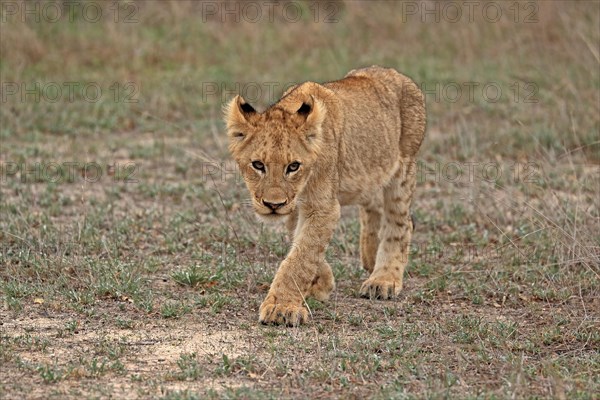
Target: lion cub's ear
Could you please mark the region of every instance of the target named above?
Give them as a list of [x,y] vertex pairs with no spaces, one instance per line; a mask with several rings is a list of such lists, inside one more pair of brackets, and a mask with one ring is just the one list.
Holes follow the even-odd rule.
[[309,97],[301,104],[296,113],[301,122],[305,125],[308,130],[307,139],[311,140],[319,136],[322,128],[322,124],[325,118],[326,112],[326,108],[322,101],[316,99],[310,94]]
[[238,95],[230,101],[224,108],[224,118],[227,128],[228,136],[231,138],[243,139],[246,134],[245,130],[252,119],[256,114],[256,110],[239,95]]

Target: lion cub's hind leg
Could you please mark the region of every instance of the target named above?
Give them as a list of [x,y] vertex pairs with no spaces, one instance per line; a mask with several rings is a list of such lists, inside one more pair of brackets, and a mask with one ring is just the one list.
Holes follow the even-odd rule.
[[391,298],[398,294],[402,288],[404,270],[408,260],[409,249],[412,233],[412,224],[409,212],[412,196],[416,185],[415,164],[412,160],[405,160],[389,183],[384,189],[383,193],[384,211],[379,234],[380,243],[377,252],[374,270],[369,277],[363,284],[360,291],[362,297],[387,299]]
[[383,210],[383,203],[382,194],[378,193],[372,200],[370,204],[366,205],[360,206],[359,211],[361,228],[360,233],[360,255],[363,268],[371,274],[374,270],[379,243],[379,233]]

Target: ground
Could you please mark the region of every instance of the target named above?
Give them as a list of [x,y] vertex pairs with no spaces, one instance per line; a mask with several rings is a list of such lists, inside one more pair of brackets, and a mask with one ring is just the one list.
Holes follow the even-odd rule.
[[[76,7],[55,22],[45,2],[39,3],[40,22],[23,13],[24,2],[4,2],[0,35],[2,98],[0,133],[0,332],[0,397],[4,399],[127,398],[199,399],[210,398],[537,398],[594,399],[600,391],[600,97],[600,7],[598,2],[491,2],[503,11],[497,22],[476,6],[469,21],[462,2],[450,2],[464,11],[460,21],[444,3],[399,2],[287,3],[256,20],[252,10],[229,3],[240,21],[224,14],[224,2],[153,2],[95,3],[103,12],[99,22]],[[310,322],[299,328],[258,325],[258,308],[289,245],[283,226],[264,225],[253,215],[243,183],[227,153],[220,106],[240,91],[259,108],[273,102],[291,82],[338,79],[350,69],[373,64],[394,67],[413,78],[427,94],[428,126],[419,161],[417,190],[412,209],[416,225],[403,294],[394,302],[360,299],[357,292],[366,276],[359,263],[357,209],[346,208],[327,255],[338,285],[328,304],[309,300]]]

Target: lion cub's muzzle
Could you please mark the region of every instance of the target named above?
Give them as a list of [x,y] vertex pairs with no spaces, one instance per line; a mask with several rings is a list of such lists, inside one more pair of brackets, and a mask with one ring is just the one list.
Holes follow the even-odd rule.
[[272,212],[276,212],[276,210],[281,208],[287,205],[287,200],[286,200],[282,202],[273,202],[267,201],[263,199],[262,202],[263,205],[272,210]]
[[277,215],[286,215],[290,213],[293,209],[288,199],[264,199],[264,198],[259,201],[260,205],[258,212],[263,215],[270,215],[268,216]]

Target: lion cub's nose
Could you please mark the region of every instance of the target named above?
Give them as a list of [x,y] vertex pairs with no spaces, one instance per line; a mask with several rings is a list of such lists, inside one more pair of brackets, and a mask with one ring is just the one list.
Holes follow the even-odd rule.
[[276,210],[286,205],[287,203],[287,201],[281,202],[268,202],[264,200],[262,200],[262,202],[264,205],[272,210]]

